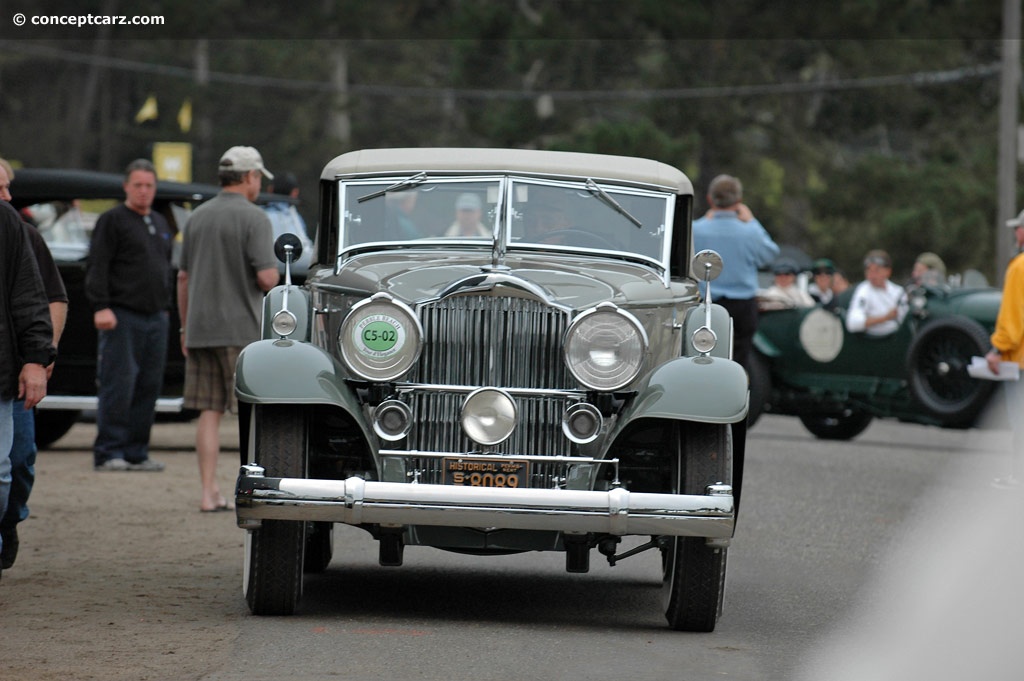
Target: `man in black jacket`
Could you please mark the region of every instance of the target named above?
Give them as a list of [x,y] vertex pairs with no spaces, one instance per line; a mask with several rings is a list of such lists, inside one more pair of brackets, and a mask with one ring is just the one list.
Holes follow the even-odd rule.
[[26,230],[17,212],[6,201],[0,201],[0,511],[6,509],[10,486],[10,452],[13,441],[13,400],[24,399],[26,409],[31,409],[46,395],[46,367],[53,362],[56,352],[52,344],[53,332],[47,300]]
[[161,391],[166,356],[172,277],[170,261],[174,235],[164,217],[151,209],[155,197],[157,180],[155,168],[148,160],[139,159],[127,165],[123,186],[127,200],[99,216],[93,232],[86,272],[86,295],[93,309],[94,325],[98,331],[98,355],[97,378],[98,389],[97,434],[94,446],[94,468],[98,471],[162,471],[165,465],[149,458],[150,434],[155,415],[155,405]]

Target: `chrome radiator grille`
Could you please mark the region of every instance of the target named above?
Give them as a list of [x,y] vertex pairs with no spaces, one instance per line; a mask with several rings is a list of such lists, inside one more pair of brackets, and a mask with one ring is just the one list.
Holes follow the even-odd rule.
[[463,433],[459,420],[464,394],[429,391],[415,391],[408,396],[408,402],[412,410],[414,426],[407,439],[407,450],[464,453],[473,451],[519,455],[567,456],[573,453],[571,443],[563,435],[561,429],[562,416],[570,401],[565,396],[517,396],[516,401],[519,412],[519,425],[507,440],[498,445],[486,447],[472,441]]
[[[412,410],[414,426],[402,448],[408,451],[496,453],[514,455],[571,456],[577,448],[561,432],[562,413],[574,399],[564,391],[576,389],[560,353],[569,315],[565,312],[531,299],[482,295],[456,296],[419,307],[419,313],[424,332],[424,344],[419,362],[407,380],[418,387],[402,395]],[[445,386],[546,390],[552,393],[516,394],[519,424],[508,440],[496,446],[484,447],[467,438],[460,425],[460,414],[466,391],[445,391]],[[534,484],[548,485],[556,474],[557,465],[534,467]],[[440,461],[423,458],[418,467],[429,480],[440,479]]]
[[561,347],[568,321],[567,313],[531,299],[481,295],[452,297],[422,306],[419,311],[425,341],[418,367],[409,380],[416,382],[447,385],[487,386],[510,388],[568,389],[575,386],[562,358]]

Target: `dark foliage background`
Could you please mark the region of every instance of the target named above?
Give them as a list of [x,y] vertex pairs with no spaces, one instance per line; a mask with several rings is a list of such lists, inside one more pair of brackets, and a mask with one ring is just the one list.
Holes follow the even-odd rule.
[[[194,145],[194,179],[212,183],[219,153],[236,143],[257,146],[273,171],[295,170],[302,182],[307,220],[315,219],[316,179],[327,160],[350,149],[391,146],[503,146],[578,150],[652,157],[685,169],[702,195],[712,176],[725,171],[743,178],[749,203],[777,240],[835,260],[858,279],[860,258],[868,248],[884,247],[894,254],[898,276],[905,276],[919,251],[939,252],[952,272],[975,267],[994,280],[997,132],[1001,20],[999,4],[959,0],[853,0],[809,6],[759,0],[723,2],[572,0],[330,0],[256,3],[239,0],[95,0],[4,1],[10,10],[33,15],[162,15],[163,27],[27,27],[20,32],[0,16],[0,154],[25,166],[92,168],[117,172],[157,141],[185,141]],[[151,95],[158,101],[158,118],[139,124],[135,115]],[[186,99],[192,103],[192,126],[183,130],[177,115]]]

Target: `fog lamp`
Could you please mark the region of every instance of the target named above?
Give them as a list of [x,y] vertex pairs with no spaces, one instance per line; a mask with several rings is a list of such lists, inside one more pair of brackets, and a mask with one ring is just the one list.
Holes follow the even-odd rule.
[[563,432],[568,439],[577,444],[586,444],[595,440],[601,431],[603,420],[601,413],[594,405],[588,403],[580,402],[572,405],[568,408],[563,416],[562,425]]
[[469,393],[463,405],[461,415],[461,424],[467,435],[474,441],[483,445],[496,445],[507,439],[515,428],[517,421],[517,408],[514,400],[507,392],[494,388],[482,388]]
[[405,438],[410,429],[412,421],[411,409],[403,402],[396,400],[386,400],[376,407],[374,411],[373,428],[376,434],[383,440],[393,442]]

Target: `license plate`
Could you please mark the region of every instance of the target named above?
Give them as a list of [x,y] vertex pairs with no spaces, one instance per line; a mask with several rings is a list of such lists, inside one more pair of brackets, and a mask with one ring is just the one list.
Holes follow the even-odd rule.
[[510,459],[443,458],[443,484],[461,486],[508,488],[529,487],[529,462],[525,460]]

